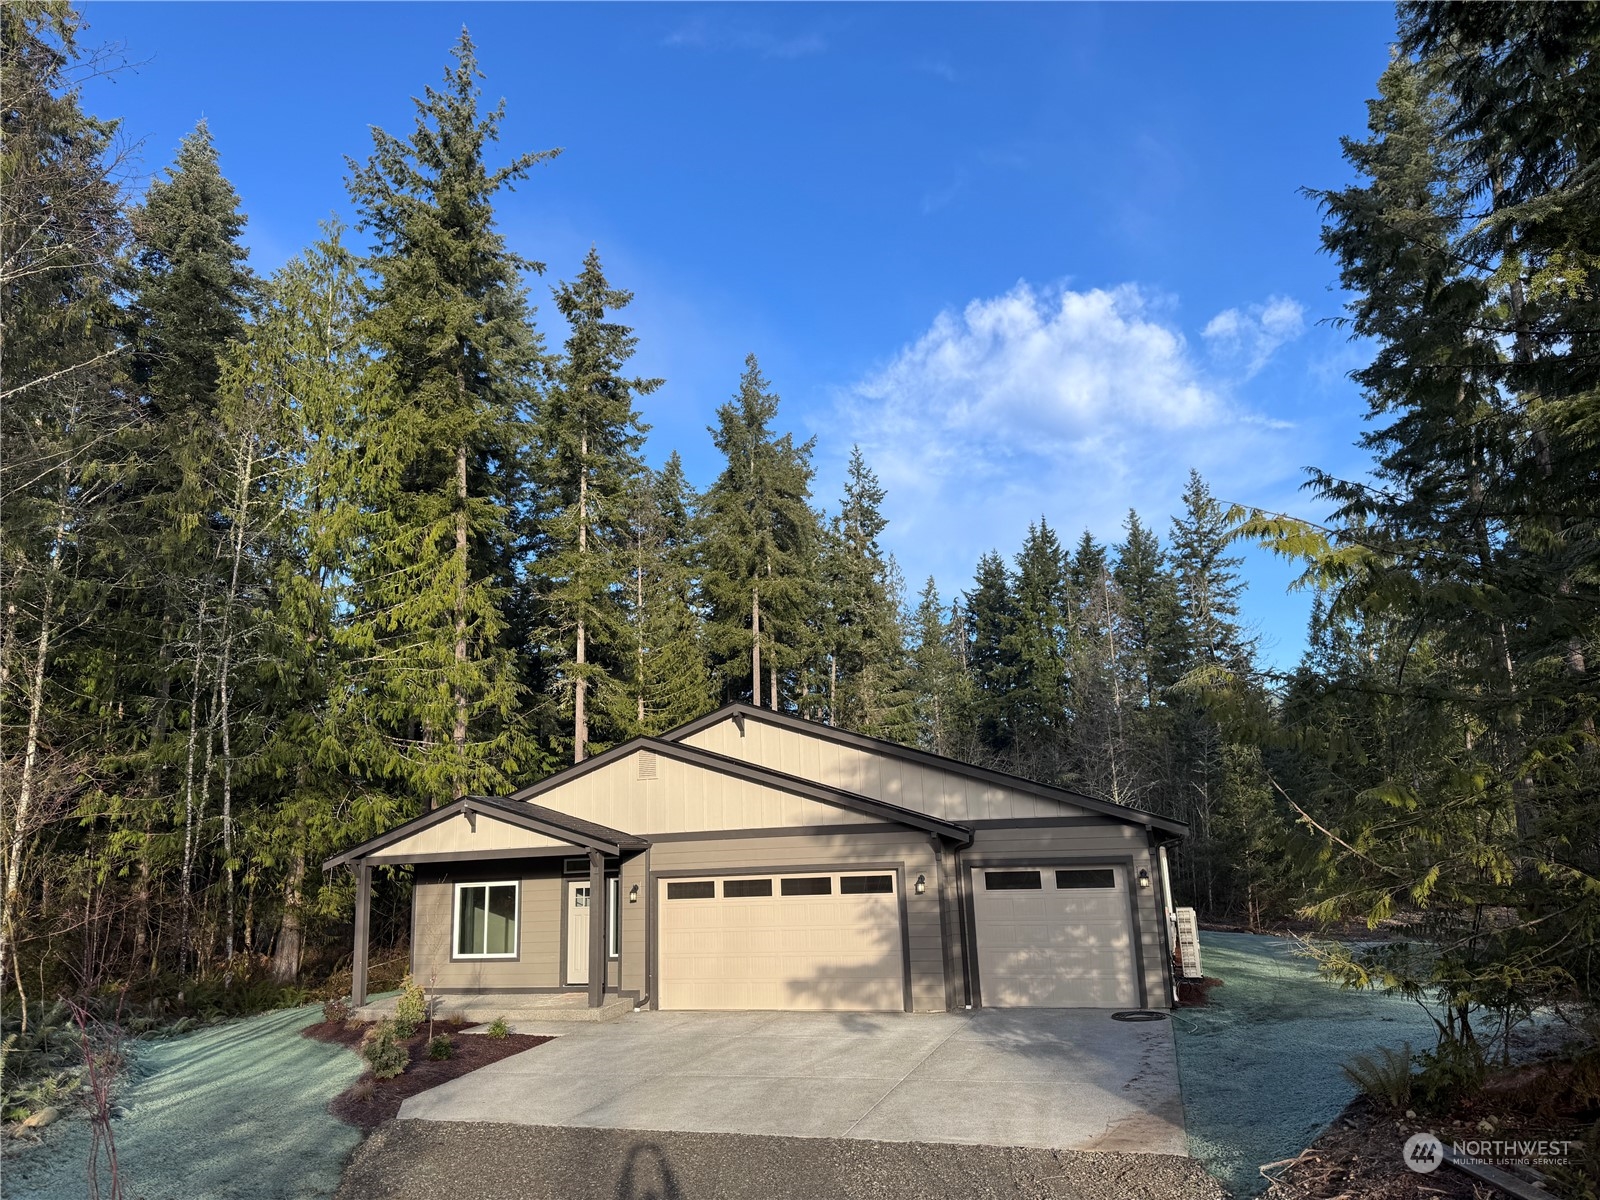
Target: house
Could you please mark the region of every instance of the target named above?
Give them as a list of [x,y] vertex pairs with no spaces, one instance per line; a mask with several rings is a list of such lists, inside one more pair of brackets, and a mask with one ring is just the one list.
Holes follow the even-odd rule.
[[354,999],[365,1003],[371,870],[378,865],[409,865],[414,872],[411,968],[441,993],[498,994],[581,992],[597,1007],[610,995],[659,1009],[946,1011],[968,1006],[1133,1008],[1170,1005],[1172,984],[1165,846],[1186,831],[1182,822],[750,705],[733,704],[658,738],[637,738],[506,797],[469,797],[441,807],[327,861],[325,868],[349,864],[358,874]]

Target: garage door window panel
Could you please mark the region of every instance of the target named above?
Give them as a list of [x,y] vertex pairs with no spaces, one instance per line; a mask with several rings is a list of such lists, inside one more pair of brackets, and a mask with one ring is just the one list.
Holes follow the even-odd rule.
[[832,877],[813,877],[784,878],[781,882],[781,892],[783,896],[807,897],[814,896],[826,896],[832,894]]
[[985,871],[985,891],[1035,891],[1042,890],[1042,875],[1040,871]]
[[1115,879],[1115,871],[1111,868],[1060,870],[1055,872],[1056,889],[1061,890],[1115,889]]
[[840,877],[840,891],[841,895],[893,894],[893,875],[844,876]]
[[723,882],[723,895],[726,899],[772,897],[772,880],[768,878],[761,879],[728,879]]
[[517,953],[517,920],[520,886],[516,880],[478,884],[457,884],[455,893],[456,958],[465,959],[515,958]]
[[711,899],[715,897],[715,883],[711,881],[686,881],[684,882],[672,882],[667,885],[667,900],[677,900]]

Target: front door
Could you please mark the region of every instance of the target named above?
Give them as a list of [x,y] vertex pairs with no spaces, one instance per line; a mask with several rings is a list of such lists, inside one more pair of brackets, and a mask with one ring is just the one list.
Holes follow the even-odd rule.
[[589,981],[589,943],[591,886],[587,881],[568,880],[567,885],[566,981],[567,985],[586,985]]

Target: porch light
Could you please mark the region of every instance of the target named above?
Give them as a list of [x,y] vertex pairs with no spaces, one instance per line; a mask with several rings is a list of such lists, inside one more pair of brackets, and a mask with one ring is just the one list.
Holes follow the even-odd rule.
[[639,884],[633,884],[629,891],[629,904],[637,903],[639,895]]
[[926,878],[924,874],[919,874],[915,881],[914,888],[916,895],[921,895],[925,893],[926,887]]
[[1137,877],[1138,886],[1142,889],[1151,887],[1151,878],[1148,869],[1141,868],[1138,872]]

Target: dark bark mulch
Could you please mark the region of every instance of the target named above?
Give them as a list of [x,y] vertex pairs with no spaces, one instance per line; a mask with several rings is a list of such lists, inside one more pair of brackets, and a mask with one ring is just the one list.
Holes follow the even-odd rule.
[[[376,1080],[369,1072],[328,1104],[328,1111],[342,1122],[369,1132],[397,1115],[403,1100],[505,1058],[550,1041],[550,1037],[512,1034],[496,1039],[483,1034],[462,1034],[458,1025],[435,1023],[434,1034],[445,1033],[452,1039],[453,1051],[451,1058],[434,1061],[428,1055],[428,1026],[424,1023],[407,1042],[409,1061],[405,1071],[392,1079]],[[322,1022],[303,1029],[302,1036],[358,1051],[361,1040],[369,1025],[358,1022]]]

